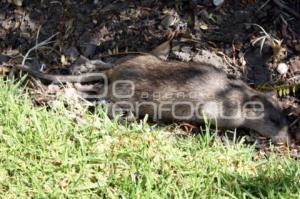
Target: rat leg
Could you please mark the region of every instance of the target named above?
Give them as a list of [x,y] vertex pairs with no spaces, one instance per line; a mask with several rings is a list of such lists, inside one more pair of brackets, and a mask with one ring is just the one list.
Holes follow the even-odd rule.
[[126,124],[136,121],[136,117],[134,116],[133,111],[126,108],[122,107],[117,104],[111,103],[107,103],[106,105],[105,103],[107,115],[112,119],[116,119],[118,123],[125,125]]

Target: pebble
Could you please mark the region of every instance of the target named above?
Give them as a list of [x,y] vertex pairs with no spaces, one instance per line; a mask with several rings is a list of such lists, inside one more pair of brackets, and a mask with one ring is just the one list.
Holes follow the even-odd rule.
[[23,0],[8,0],[8,3],[11,3],[17,6],[22,6],[23,4]]
[[213,0],[213,4],[217,7],[221,6],[224,2],[224,0]]
[[295,50],[298,52],[300,52],[300,44],[296,44],[295,46]]
[[289,68],[287,64],[285,63],[279,63],[277,67],[277,72],[282,75],[286,73],[287,73],[287,72]]
[[167,15],[166,18],[165,16],[161,22],[161,25],[165,28],[167,28],[174,25],[176,23],[177,19],[176,17],[171,15]]

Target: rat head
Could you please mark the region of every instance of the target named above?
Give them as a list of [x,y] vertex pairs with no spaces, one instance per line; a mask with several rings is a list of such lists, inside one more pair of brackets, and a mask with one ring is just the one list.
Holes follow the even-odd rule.
[[278,104],[272,98],[265,95],[260,94],[256,94],[251,96],[249,101],[245,102],[244,108],[244,112],[245,120],[244,127],[251,129],[253,129],[258,132],[262,135],[266,137],[271,138],[273,142],[277,144],[285,142],[290,142],[290,137],[288,133],[288,125],[287,120]]

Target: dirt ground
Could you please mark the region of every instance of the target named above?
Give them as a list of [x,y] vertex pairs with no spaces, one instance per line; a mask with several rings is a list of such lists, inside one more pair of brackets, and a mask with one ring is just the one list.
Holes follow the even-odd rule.
[[[172,49],[169,59],[176,59],[187,61],[205,60],[221,65],[226,72],[234,78],[241,78],[251,86],[263,90],[276,92],[280,94],[279,100],[289,118],[291,124],[290,131],[295,133],[300,131],[300,114],[298,85],[300,72],[300,1],[292,0],[281,1],[241,0],[225,0],[223,4],[217,6],[213,4],[213,0],[180,0],[168,1],[146,0],[127,0],[79,1],[69,0],[65,1],[33,0],[6,1],[2,0],[0,4],[0,64],[7,63],[21,63],[28,50],[37,44],[58,33],[48,45],[33,51],[30,55],[30,64],[38,67],[45,66],[47,71],[55,73],[66,73],[68,67],[81,55],[91,59],[101,59],[106,62],[113,60],[129,52],[147,52],[166,40],[170,35],[174,36],[172,43]],[[257,25],[261,26],[270,36],[266,38],[265,43],[261,43],[262,39],[253,46],[254,40],[267,35]],[[278,72],[278,63],[285,63],[288,68],[287,72]],[[283,42],[274,47],[274,40]],[[278,49],[284,51],[279,53],[274,52]],[[279,91],[284,86],[285,92]],[[7,73],[3,68],[0,72]]]

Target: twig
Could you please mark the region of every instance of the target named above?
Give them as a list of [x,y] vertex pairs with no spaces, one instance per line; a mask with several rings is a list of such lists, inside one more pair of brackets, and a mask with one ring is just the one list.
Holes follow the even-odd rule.
[[259,7],[257,11],[259,11],[265,7],[271,0],[267,0],[263,5]]
[[300,75],[296,75],[296,76],[289,78],[288,81],[296,81],[300,79]]
[[295,124],[299,122],[300,118],[299,116],[296,120],[295,118],[295,122],[294,120],[289,126],[290,127],[294,126]]
[[257,38],[253,41],[251,42],[253,46],[254,45],[258,42],[261,41],[260,46],[260,54],[262,54],[262,50],[266,40],[268,40],[272,42],[273,45],[275,39],[273,39],[271,35],[265,31],[265,29],[261,26],[257,24],[249,24],[252,25],[257,26],[257,27],[261,29],[261,30],[264,35],[265,36],[262,36],[258,38]]
[[28,57],[31,52],[32,51],[39,48],[40,47],[47,45],[50,43],[51,43],[51,39],[52,39],[57,35],[59,34],[57,33],[55,33],[55,34],[51,36],[47,39],[43,41],[42,42],[35,45],[35,46],[28,50],[24,57],[22,61],[22,66],[24,66],[26,61]]
[[[38,41],[40,32],[42,26],[39,26],[38,31],[37,29],[37,34],[35,43],[36,47],[38,45]],[[37,47],[35,50],[36,55],[37,57]]]
[[298,13],[294,10],[290,8],[284,4],[279,0],[273,0],[274,3],[281,8],[289,13],[293,15],[299,19],[300,19],[300,14]]

